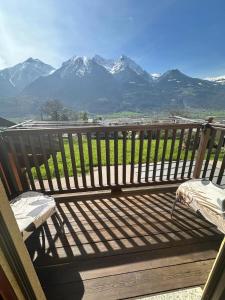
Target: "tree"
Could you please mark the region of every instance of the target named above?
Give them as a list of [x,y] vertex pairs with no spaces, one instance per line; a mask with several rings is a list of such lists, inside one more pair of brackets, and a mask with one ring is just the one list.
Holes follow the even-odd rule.
[[71,110],[73,109],[64,108],[61,116],[61,120],[64,121],[72,120],[73,121],[78,121],[79,119],[79,113],[76,113],[78,112]]
[[63,121],[69,121],[69,117],[70,111],[68,109],[64,108],[61,115],[60,120]]
[[49,100],[42,104],[40,111],[41,113],[41,120],[45,120],[43,119],[54,121],[70,121],[68,120],[76,121],[81,120],[86,121],[88,120],[88,116],[87,112],[77,112],[71,109],[66,107],[58,100]]
[[80,112],[80,119],[84,121],[87,121],[88,120],[88,116],[87,112]]
[[60,121],[63,114],[63,112],[64,108],[62,103],[58,100],[48,100],[42,105],[41,110],[41,115],[43,119],[45,114],[46,115],[48,119],[52,120],[53,121]]

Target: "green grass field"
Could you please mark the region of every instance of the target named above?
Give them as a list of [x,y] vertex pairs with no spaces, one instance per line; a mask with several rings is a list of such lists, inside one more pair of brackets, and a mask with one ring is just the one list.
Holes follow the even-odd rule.
[[[67,140],[64,140],[64,145],[66,160],[69,176],[73,176],[69,145]],[[88,172],[89,170],[89,157],[88,152],[87,141],[83,138],[83,144],[85,167],[85,171]],[[78,144],[76,140],[74,140],[74,145],[75,159],[78,173],[81,173],[80,157],[79,153]],[[102,166],[106,166],[106,145],[104,140],[101,140],[101,152]],[[119,139],[118,142],[118,164],[121,166],[123,157],[123,141]],[[97,166],[97,152],[96,141],[92,139],[92,144],[93,162],[94,166]],[[58,165],[60,176],[64,176],[63,166],[61,153],[57,152],[57,157]],[[130,165],[131,159],[131,140],[127,140],[126,162]],[[110,140],[110,164],[114,166],[114,140]],[[136,140],[135,147],[135,164],[137,164],[139,160],[139,140]],[[156,140],[152,140],[151,153],[150,158],[150,162],[154,162]],[[144,140],[143,146],[143,150],[142,163],[146,162],[147,150],[147,140]],[[55,177],[55,172],[52,157],[48,161],[49,166],[52,178]],[[161,160],[162,156],[163,148],[163,140],[160,140],[159,144],[158,155],[158,160]],[[177,140],[175,144],[173,156],[173,160],[177,160],[179,141]],[[169,160],[170,151],[171,145],[171,140],[168,140],[165,160]],[[43,164],[40,169],[42,174],[43,178],[47,178],[46,173],[45,167]],[[185,150],[181,150],[181,159],[185,158],[184,157]],[[35,178],[37,177],[35,168],[32,169]],[[192,157],[191,156],[191,151],[188,152],[188,158]]]
[[[73,176],[72,166],[68,141],[67,139],[64,139],[64,145],[66,160],[69,176]],[[83,146],[85,166],[85,171],[88,172],[89,170],[89,158],[88,151],[87,140],[83,138]],[[74,140],[74,149],[77,172],[79,173],[81,172],[80,157],[77,140]],[[123,142],[120,138],[118,141],[118,164],[121,166],[123,158]],[[102,166],[106,166],[106,147],[105,140],[101,140],[101,152]],[[64,173],[61,152],[57,152],[57,159],[60,176],[64,177]],[[96,140],[92,139],[92,144],[93,162],[94,166],[97,166],[97,153]],[[126,163],[130,165],[131,159],[131,140],[127,140]],[[114,140],[109,140],[110,148],[110,165],[114,165]],[[163,147],[164,141],[162,138],[159,143],[158,154],[158,161],[162,160]],[[171,145],[171,139],[168,138],[165,158],[165,162],[169,160]],[[139,160],[139,140],[136,140],[135,145],[135,164],[137,164]],[[152,140],[150,159],[150,163],[154,161],[156,141]],[[49,166],[51,175],[54,179],[55,175],[55,171],[53,163],[52,156],[48,161]],[[147,154],[147,140],[144,140],[143,149],[142,162],[145,163]],[[179,140],[176,140],[172,159],[175,160],[177,159],[179,143]],[[44,164],[40,168],[43,178],[46,179],[46,170]],[[185,151],[183,148],[181,152],[180,160],[184,159]],[[34,167],[32,170],[34,178],[38,178]],[[191,159],[192,150],[188,150],[188,159]],[[221,151],[219,158],[221,160],[224,154],[224,151]],[[215,149],[211,155],[211,158],[213,158],[215,151]]]

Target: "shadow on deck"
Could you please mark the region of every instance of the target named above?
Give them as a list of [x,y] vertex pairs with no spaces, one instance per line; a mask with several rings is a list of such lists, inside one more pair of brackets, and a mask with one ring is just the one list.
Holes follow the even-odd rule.
[[56,216],[49,219],[27,242],[27,246],[48,299],[120,299],[145,295],[181,288],[204,285],[218,250],[222,237],[213,225],[204,220],[190,209],[179,203],[171,221],[170,216],[170,210],[175,196],[173,192],[150,193],[148,190],[135,194],[124,193],[117,196],[99,194],[80,197],[69,197],[65,200],[58,200],[58,211],[65,224],[65,235],[60,231]]

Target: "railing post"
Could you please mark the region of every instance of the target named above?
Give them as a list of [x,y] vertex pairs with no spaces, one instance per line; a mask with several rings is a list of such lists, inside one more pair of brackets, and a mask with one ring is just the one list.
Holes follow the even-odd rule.
[[116,195],[122,193],[122,191],[121,187],[117,186],[111,188],[111,193],[112,195]]
[[198,178],[200,177],[201,172],[204,159],[208,144],[211,132],[211,128],[210,123],[212,123],[213,119],[213,117],[211,117],[207,119],[207,123],[203,124],[203,128],[201,134],[199,145],[197,152],[197,155],[195,161],[195,165],[193,173],[193,178],[197,179]]

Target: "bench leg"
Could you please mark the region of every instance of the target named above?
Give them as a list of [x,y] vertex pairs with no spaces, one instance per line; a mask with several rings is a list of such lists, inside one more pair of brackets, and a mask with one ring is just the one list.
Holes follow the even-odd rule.
[[173,213],[175,209],[176,203],[177,203],[179,199],[180,198],[176,197],[173,203],[173,204],[171,212],[171,220],[173,217]]

